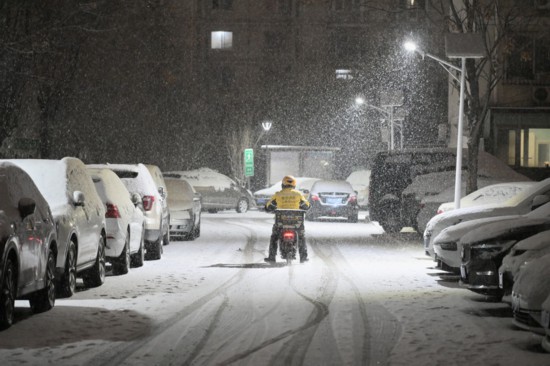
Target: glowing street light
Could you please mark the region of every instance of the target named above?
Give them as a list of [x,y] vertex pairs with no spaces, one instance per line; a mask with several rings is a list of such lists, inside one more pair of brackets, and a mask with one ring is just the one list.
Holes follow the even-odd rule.
[[[461,188],[462,152],[464,103],[465,81],[465,62],[466,58],[481,58],[485,57],[485,50],[479,34],[473,33],[460,33],[456,34],[447,34],[445,38],[447,56],[451,58],[461,58],[461,68],[447,61],[418,49],[417,45],[411,41],[405,41],[404,48],[410,52],[415,52],[421,55],[423,59],[427,57],[431,58],[437,61],[440,65],[444,67],[454,80],[458,82],[460,86],[459,107],[459,113],[457,129],[457,144],[456,163],[455,182],[454,203],[455,209],[460,208]],[[456,76],[453,71],[457,72],[460,77]]]

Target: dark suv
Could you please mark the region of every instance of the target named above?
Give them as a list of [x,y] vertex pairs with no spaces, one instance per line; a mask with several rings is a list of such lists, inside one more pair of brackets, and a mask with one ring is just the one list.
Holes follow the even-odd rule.
[[371,169],[371,174],[369,190],[369,216],[372,221],[377,221],[388,233],[398,232],[404,227],[416,227],[417,210],[411,210],[402,194],[405,189],[410,185],[416,176],[430,173],[456,170],[456,153],[453,149],[441,148],[422,148],[420,149],[410,149],[395,151],[388,151],[378,152],[375,157]]

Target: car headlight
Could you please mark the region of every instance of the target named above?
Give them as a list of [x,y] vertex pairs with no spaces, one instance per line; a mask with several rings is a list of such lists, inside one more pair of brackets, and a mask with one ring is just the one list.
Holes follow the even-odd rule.
[[452,251],[456,251],[457,249],[457,243],[455,242],[448,242],[444,243],[440,243],[438,244],[441,248],[443,250]]
[[514,240],[506,240],[504,241],[482,242],[471,244],[472,249],[478,250],[491,253],[497,253],[508,250],[510,248],[518,241]]

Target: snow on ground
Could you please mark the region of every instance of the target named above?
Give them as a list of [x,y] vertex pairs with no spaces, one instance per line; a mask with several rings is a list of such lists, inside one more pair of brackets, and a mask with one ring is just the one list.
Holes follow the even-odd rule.
[[25,301],[17,301],[16,322],[10,329],[0,332],[0,357],[3,365],[219,365],[305,364],[313,365],[550,365],[550,355],[542,352],[540,346],[541,337],[514,328],[511,323],[511,311],[507,304],[485,302],[483,297],[458,287],[455,280],[433,268],[434,264],[424,253],[418,233],[405,230],[395,235],[388,235],[375,223],[365,220],[366,212],[361,212],[359,224],[330,222],[306,222],[310,262],[289,267],[279,264],[271,266],[264,263],[273,216],[263,212],[252,211],[244,214],[229,211],[204,215],[200,239],[187,242],[174,242],[167,246],[161,260],[146,262],[143,268],[133,268],[128,275],[108,277],[104,285],[94,289],[80,289],[73,298],[57,300],[54,310],[41,314],[31,314]]

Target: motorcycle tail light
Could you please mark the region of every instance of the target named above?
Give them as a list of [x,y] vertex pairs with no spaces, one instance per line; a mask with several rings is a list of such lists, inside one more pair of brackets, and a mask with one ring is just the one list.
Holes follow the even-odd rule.
[[282,235],[283,236],[283,240],[294,240],[295,238],[295,233],[292,231],[284,231]]

